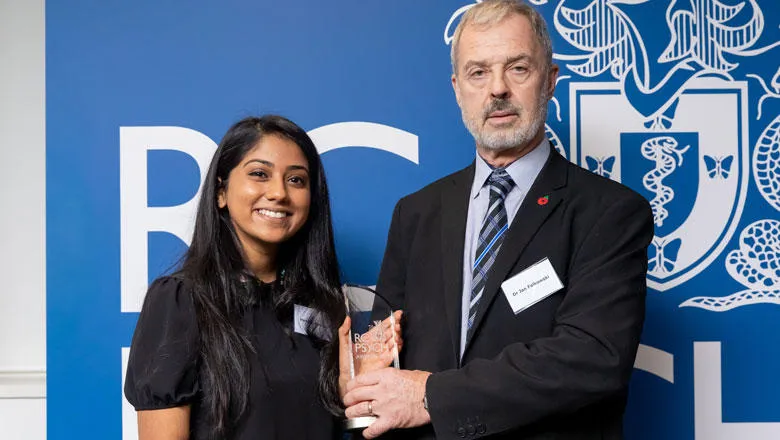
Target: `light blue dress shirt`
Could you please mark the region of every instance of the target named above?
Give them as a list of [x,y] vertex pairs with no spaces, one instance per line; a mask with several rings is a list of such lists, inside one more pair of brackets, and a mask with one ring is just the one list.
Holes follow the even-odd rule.
[[[468,211],[464,246],[463,287],[462,291],[460,352],[461,358],[465,349],[472,280],[472,271],[474,260],[474,253],[478,245],[479,234],[489,203],[489,187],[485,185],[493,169],[477,153],[475,174],[472,186]],[[546,138],[539,146],[524,156],[516,160],[505,169],[516,184],[507,195],[504,202],[508,218],[508,224],[511,225],[515,215],[550,154],[550,144]]]

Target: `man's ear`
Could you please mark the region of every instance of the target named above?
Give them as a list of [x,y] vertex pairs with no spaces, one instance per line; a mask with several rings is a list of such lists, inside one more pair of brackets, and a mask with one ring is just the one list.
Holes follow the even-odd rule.
[[556,86],[557,80],[559,73],[559,66],[553,63],[550,67],[548,75],[548,82],[547,86],[548,90],[548,99],[552,99]]
[[222,209],[226,207],[227,203],[226,201],[225,190],[225,186],[221,178],[218,178],[218,185],[217,198],[218,208]]
[[452,86],[453,88],[457,104],[460,106],[460,97],[458,81],[456,75],[453,73],[451,77]]

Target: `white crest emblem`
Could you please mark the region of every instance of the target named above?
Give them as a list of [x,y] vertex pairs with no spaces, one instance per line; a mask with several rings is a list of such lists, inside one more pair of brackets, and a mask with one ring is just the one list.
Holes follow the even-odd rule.
[[[680,307],[696,307],[712,311],[724,312],[745,305],[763,303],[780,304],[780,221],[773,219],[767,219],[754,222],[745,228],[740,235],[738,249],[733,250],[728,254],[725,264],[727,272],[746,289],[724,297],[701,296],[692,298],[682,303]],[[780,114],[768,125],[759,138],[754,150],[753,163],[753,172],[756,185],[764,198],[771,206],[780,212]]]
[[[659,130],[645,127],[646,118],[634,109],[616,83],[572,83],[570,90],[572,106],[571,129],[571,158],[594,172],[626,184],[644,195],[650,202],[655,222],[656,234],[649,250],[648,285],[657,290],[665,290],[680,284],[700,272],[722,251],[733,234],[744,205],[749,174],[746,122],[746,85],[714,79],[700,79],[688,83],[687,88],[677,99],[673,128]],[[714,108],[720,109],[717,114],[707,111]]]
[[[743,210],[748,188],[749,169],[747,83],[735,80],[731,73],[740,64],[725,60],[724,53],[732,58],[758,55],[780,44],[754,48],[764,28],[763,13],[754,0],[731,6],[712,0],[672,1],[666,12],[666,23],[670,32],[670,40],[658,57],[650,57],[637,25],[630,18],[629,9],[650,0],[594,0],[582,9],[568,8],[565,0],[557,4],[554,15],[554,28],[580,54],[570,55],[555,54],[556,59],[567,61],[566,67],[576,75],[588,78],[613,77],[615,82],[572,82],[570,86],[571,160],[601,175],[621,182],[646,196],[652,207],[656,231],[648,256],[648,286],[661,291],[677,286],[704,270],[724,249],[734,233]],[[743,18],[738,26],[731,23],[740,10]],[[666,72],[663,76],[651,75],[654,71]]]

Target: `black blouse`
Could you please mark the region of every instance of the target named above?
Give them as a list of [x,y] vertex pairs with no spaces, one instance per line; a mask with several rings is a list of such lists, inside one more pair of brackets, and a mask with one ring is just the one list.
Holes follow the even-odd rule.
[[[338,421],[325,408],[319,400],[318,390],[319,353],[308,336],[291,331],[292,339],[284,329],[292,329],[292,322],[280,323],[271,309],[261,304],[247,307],[244,323],[255,347],[256,353],[249,353],[251,380],[248,408],[236,427],[232,438],[236,440],[278,439],[282,440],[295,439],[327,440],[341,438]],[[200,403],[206,390],[201,388],[199,379],[200,349],[197,321],[191,292],[181,280],[169,276],[155,281],[149,289],[134,333],[126,376],[125,395],[136,410],[149,410],[191,405],[191,440],[204,439],[208,430],[201,413]]]

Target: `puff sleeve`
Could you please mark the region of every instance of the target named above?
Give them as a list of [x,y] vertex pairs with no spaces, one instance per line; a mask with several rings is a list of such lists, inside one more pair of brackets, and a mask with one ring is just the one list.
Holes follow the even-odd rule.
[[198,373],[200,347],[196,315],[191,291],[182,280],[170,277],[164,277],[155,281],[148,290],[137,324],[132,341],[126,375],[124,390],[127,400],[138,410],[148,410],[168,408],[190,404],[199,391]]

